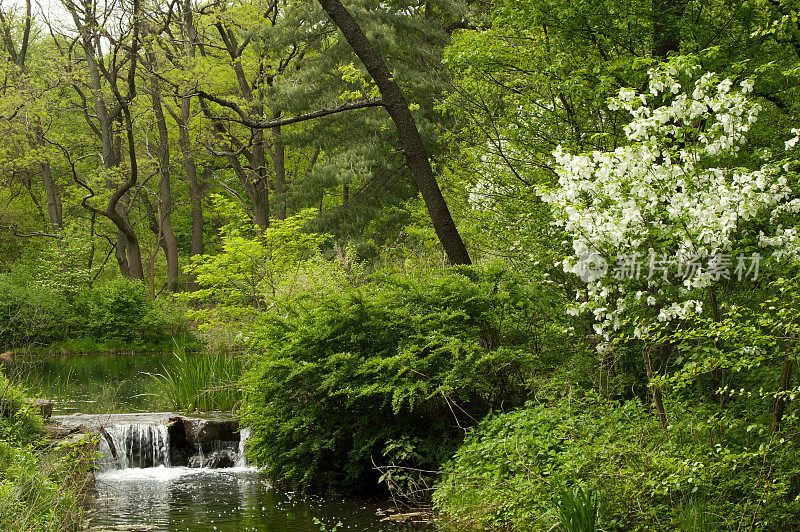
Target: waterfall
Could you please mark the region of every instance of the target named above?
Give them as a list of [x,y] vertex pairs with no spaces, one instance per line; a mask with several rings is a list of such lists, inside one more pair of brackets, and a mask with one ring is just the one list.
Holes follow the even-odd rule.
[[[99,437],[98,449],[100,456],[97,463],[101,470],[116,470],[139,469],[158,467],[186,467],[194,469],[213,469],[249,466],[245,455],[250,429],[243,429],[225,433],[218,432],[213,435],[224,439],[208,439],[207,434],[203,443],[197,442],[197,431],[180,419],[171,418],[163,422],[133,423],[128,422],[98,427]],[[218,425],[208,425],[215,431]]]
[[160,466],[170,467],[170,453],[168,429],[167,425],[156,425],[135,423],[117,425],[107,428],[100,428],[100,441],[98,449],[103,456],[100,460],[100,464],[106,469],[146,468]]
[[251,433],[251,429],[247,428],[240,429],[240,437],[237,456],[235,467],[246,467],[249,465],[246,453],[247,447],[247,442],[250,437]]

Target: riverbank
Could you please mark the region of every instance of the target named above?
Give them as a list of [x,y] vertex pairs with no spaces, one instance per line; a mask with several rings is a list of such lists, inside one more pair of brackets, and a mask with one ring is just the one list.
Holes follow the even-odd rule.
[[45,435],[43,418],[38,407],[27,399],[25,391],[0,374],[0,401],[4,405],[0,419],[0,529],[18,532],[29,532],[47,530],[76,530],[84,524],[86,515],[83,505],[94,462],[93,448],[84,437],[54,445]]

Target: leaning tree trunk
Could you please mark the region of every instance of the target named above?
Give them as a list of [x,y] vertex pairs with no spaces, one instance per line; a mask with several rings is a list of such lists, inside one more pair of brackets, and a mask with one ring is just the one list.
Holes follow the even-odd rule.
[[[287,217],[286,194],[287,191],[285,165],[285,147],[283,143],[281,126],[271,128],[271,135],[273,143],[273,149],[272,154],[275,177],[275,198],[276,210],[275,217],[279,220],[283,220]],[[278,119],[282,113],[278,110],[274,110],[272,114],[273,119]]]
[[317,0],[340,30],[375,82],[381,94],[382,100],[398,131],[398,137],[414,179],[427,208],[437,235],[443,246],[450,262],[454,264],[471,264],[470,257],[450,213],[432,170],[426,149],[419,134],[416,124],[403,91],[394,80],[380,53],[370,42],[358,24],[339,0]]

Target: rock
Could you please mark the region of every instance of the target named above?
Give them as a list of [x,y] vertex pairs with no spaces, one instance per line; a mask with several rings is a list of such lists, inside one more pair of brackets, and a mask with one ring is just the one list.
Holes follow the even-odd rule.
[[220,468],[227,468],[234,467],[236,460],[234,453],[230,451],[216,451],[209,456],[206,460],[205,467],[217,469]]
[[189,452],[189,446],[186,438],[185,429],[185,420],[180,417],[172,417],[167,422],[170,445],[170,462],[173,467],[187,465],[187,459]]
[[229,450],[218,450],[220,451],[215,451],[204,457],[197,455],[190,457],[188,461],[188,467],[193,468],[210,468],[214,469],[235,467],[236,457],[234,452]]
[[54,402],[46,399],[27,399],[25,402],[34,406],[38,409],[40,415],[46,420],[50,419],[52,417]]
[[52,440],[59,440],[76,433],[84,434],[92,432],[92,428],[85,424],[81,424],[75,427],[71,426],[66,426],[57,422],[52,422],[45,425],[44,430]]
[[381,521],[387,522],[408,523],[428,523],[432,522],[432,516],[430,512],[424,511],[415,511],[417,512],[401,513],[390,515],[381,519]]
[[217,420],[195,419],[183,419],[183,424],[186,442],[190,444],[200,444],[217,440],[232,441],[239,441],[239,430],[238,421],[234,420]]

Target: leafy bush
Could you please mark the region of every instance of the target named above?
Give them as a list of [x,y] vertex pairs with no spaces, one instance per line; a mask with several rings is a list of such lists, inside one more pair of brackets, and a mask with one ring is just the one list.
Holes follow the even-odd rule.
[[0,404],[4,405],[0,419],[0,529],[25,532],[78,530],[85,519],[80,500],[86,477],[92,466],[92,454],[87,446],[61,449],[59,454],[41,450],[43,421],[33,408],[25,403],[23,391],[9,382],[4,376],[0,375]]
[[176,328],[175,318],[170,316],[169,311],[153,304],[150,299],[146,288],[141,282],[124,278],[117,278],[99,286],[91,292],[91,305],[87,326],[97,340],[115,342],[125,345],[157,344],[169,340],[169,333]]
[[560,522],[559,487],[595,492],[599,501],[598,527],[603,530],[662,530],[691,529],[692,523],[703,523],[703,530],[724,530],[740,528],[751,530],[783,530],[785,525],[800,518],[799,464],[795,444],[780,444],[755,425],[717,414],[700,404],[678,410],[669,431],[661,431],[655,418],[636,402],[614,404],[589,396],[582,400],[566,399],[547,405],[530,404],[524,409],[487,418],[467,439],[448,466],[433,499],[448,520],[490,528],[517,530],[551,530]]
[[253,428],[250,459],[267,467],[270,478],[293,487],[311,491],[376,489],[378,477],[375,467],[383,468],[385,481],[399,480],[395,473],[403,468],[434,469],[451,455],[463,437],[465,428],[492,410],[520,405],[530,395],[536,373],[548,370],[550,362],[560,354],[545,314],[538,305],[546,299],[545,294],[498,268],[456,268],[428,278],[392,276],[375,285],[298,303],[290,317],[265,316],[260,337],[254,341],[254,364],[244,379],[243,421]]
[[161,299],[151,302],[145,286],[140,282],[122,278],[115,279],[78,293],[64,289],[50,283],[45,283],[19,275],[0,274],[0,351],[21,348],[32,348],[60,343],[68,346],[76,341],[90,351],[138,347],[157,347],[170,342],[173,336],[186,335],[186,325],[182,312],[177,311],[174,303]]
[[31,286],[16,284],[9,275],[0,274],[0,350],[10,349],[23,346],[48,343],[54,339],[63,336],[66,331],[64,317],[70,312],[60,300],[57,294]]

